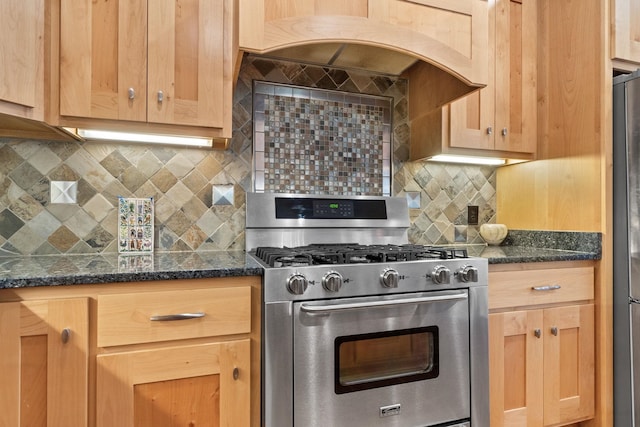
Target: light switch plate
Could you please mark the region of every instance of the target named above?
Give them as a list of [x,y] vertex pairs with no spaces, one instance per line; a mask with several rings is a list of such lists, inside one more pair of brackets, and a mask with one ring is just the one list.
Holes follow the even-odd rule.
[[77,200],[77,181],[51,181],[50,191],[51,199],[51,204],[75,204]]

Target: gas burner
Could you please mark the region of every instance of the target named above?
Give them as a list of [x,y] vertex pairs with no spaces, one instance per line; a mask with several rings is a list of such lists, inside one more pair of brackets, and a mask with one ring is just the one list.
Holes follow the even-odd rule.
[[255,251],[255,255],[270,267],[283,267],[317,265],[346,264],[366,264],[435,259],[448,259],[469,258],[466,249],[440,247],[408,244],[398,245],[389,244],[385,245],[362,245],[354,243],[347,243],[343,244],[314,244],[296,247],[258,247]]

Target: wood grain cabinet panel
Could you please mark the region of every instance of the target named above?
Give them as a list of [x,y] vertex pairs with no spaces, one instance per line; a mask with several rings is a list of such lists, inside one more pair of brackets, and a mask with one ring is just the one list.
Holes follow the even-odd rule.
[[536,66],[537,54],[537,0],[489,0],[489,73],[487,86],[421,118],[412,124],[411,147],[411,158],[418,159],[443,154],[471,155],[530,160],[535,157],[537,141],[537,70]]
[[84,298],[63,299],[0,303],[0,397],[0,424],[4,427],[49,427],[72,426],[83,427],[88,425],[89,317],[88,300]]
[[611,18],[612,22],[611,28],[612,32],[611,41],[611,58],[620,61],[615,64],[621,68],[630,71],[637,69],[640,62],[640,3],[635,0],[611,0],[612,8]]
[[450,1],[442,0],[401,0],[353,1],[331,0],[324,1],[308,0],[239,0],[239,47],[247,52],[266,53],[274,50],[310,44],[327,43],[340,43],[375,46],[399,52],[436,64],[467,84],[476,85],[486,83],[487,71],[486,57],[487,39],[487,3],[483,0]]
[[249,427],[252,422],[258,423],[259,395],[259,384],[251,385],[259,376],[259,371],[253,372],[252,353],[260,350],[252,349],[251,338],[254,330],[252,307],[256,295],[249,279],[211,279],[209,287],[106,293],[97,296],[96,317],[98,354],[96,358],[96,427],[196,426],[203,427]]
[[[235,9],[233,0],[153,0],[111,1],[63,0],[60,6],[60,113],[63,124],[71,118],[83,118],[203,127],[221,129],[221,133],[231,137],[232,81],[234,54],[232,44],[237,42],[233,20]],[[103,127],[115,126],[110,122],[96,122]]]
[[[43,93],[44,78],[45,14],[45,0],[24,1],[20,0],[3,0],[0,4],[0,67],[0,112],[22,112],[25,117],[43,120],[42,112],[44,104]],[[11,104],[15,107],[11,111]]]
[[49,82],[46,78],[47,54],[46,48],[50,38],[47,33],[48,17],[48,0],[2,0],[0,4],[0,137],[12,137],[62,139],[60,135],[42,123],[46,118],[46,97]]
[[[247,286],[240,287],[140,293],[127,293],[98,296],[97,323],[97,342],[100,347],[141,343],[167,341],[181,339],[207,337],[247,333],[251,332],[251,288]],[[181,316],[194,318],[185,318],[181,320],[170,320]],[[165,316],[166,321],[156,316]]]
[[[509,299],[492,304],[492,298],[496,299],[496,293],[489,295],[491,311],[489,317],[491,427],[533,427],[568,425],[593,418],[595,413],[595,366],[594,305],[584,299],[590,295],[593,299],[593,267],[574,267],[501,271],[489,272],[489,289],[496,283],[506,292],[507,277],[512,280],[515,295],[521,298],[519,302]],[[573,272],[576,276],[575,284],[582,282],[582,287],[568,286],[555,302],[552,297],[540,299],[531,298],[518,284],[528,283],[536,277],[562,279],[566,285]],[[516,306],[522,308],[504,311],[507,306]],[[550,290],[547,295],[552,295],[557,290]]]
[[542,270],[508,271],[502,271],[492,272],[489,293],[490,309],[517,307],[524,304],[528,306],[533,305],[594,300],[594,268],[589,266],[570,268],[553,268]]
[[97,356],[97,427],[148,427],[176,425],[193,425],[203,427],[248,427],[250,423],[250,342],[246,339],[224,342],[165,347],[161,348],[101,355]]

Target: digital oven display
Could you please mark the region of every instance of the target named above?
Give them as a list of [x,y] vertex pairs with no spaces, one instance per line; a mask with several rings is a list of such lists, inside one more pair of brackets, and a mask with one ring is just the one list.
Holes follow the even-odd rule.
[[313,216],[317,218],[354,218],[354,206],[352,200],[337,201],[321,200],[313,200]]
[[276,198],[276,218],[295,219],[387,219],[386,204],[384,200],[346,199],[293,198]]

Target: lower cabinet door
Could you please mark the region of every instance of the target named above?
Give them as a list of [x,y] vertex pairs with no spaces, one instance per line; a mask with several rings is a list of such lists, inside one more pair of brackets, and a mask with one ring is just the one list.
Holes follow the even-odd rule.
[[97,355],[97,390],[96,397],[97,427],[155,427],[159,426],[236,427],[248,427],[250,423],[250,340],[237,340],[233,341],[189,345]]
[[542,310],[524,310],[489,315],[490,359],[490,375],[491,427],[541,427],[543,420],[543,401],[541,393],[543,385],[543,342],[541,338]]
[[595,375],[594,354],[594,304],[581,304],[542,309],[535,309],[489,314],[491,427],[536,427],[565,425],[593,418],[594,414],[594,379]]
[[88,385],[89,307],[87,298],[72,298],[0,303],[0,427],[58,427],[65,426],[84,427],[88,425]]
[[545,368],[544,395],[544,425],[560,425],[592,418],[594,414],[594,389],[595,385],[594,344],[594,304],[586,304],[544,309],[544,364]]

